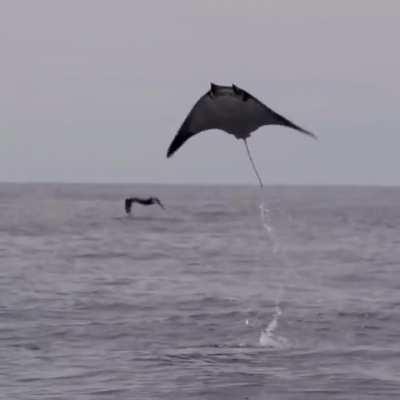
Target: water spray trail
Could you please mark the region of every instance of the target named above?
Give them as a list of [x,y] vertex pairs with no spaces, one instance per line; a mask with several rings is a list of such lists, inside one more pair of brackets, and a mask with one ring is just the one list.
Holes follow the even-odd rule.
[[276,254],[278,247],[278,242],[276,236],[274,232],[272,221],[269,209],[265,207],[264,202],[264,185],[259,173],[257,169],[254,161],[251,155],[246,138],[244,142],[248,157],[252,166],[254,172],[259,182],[260,188],[260,211],[262,224],[268,235],[268,239],[272,242],[274,251]]
[[[248,157],[252,166],[254,172],[260,184],[260,211],[261,221],[266,233],[268,239],[272,245],[273,254],[277,256],[280,250],[279,246],[279,242],[274,231],[270,210],[264,205],[264,184],[259,174],[254,161],[251,155],[246,139],[244,141]],[[280,281],[278,292],[275,298],[275,303],[274,312],[271,320],[267,326],[262,332],[259,340],[261,345],[266,346],[272,346],[281,345],[287,341],[283,338],[278,338],[278,340],[274,340],[273,336],[274,332],[278,326],[279,319],[282,314],[282,311],[280,305],[283,294],[283,283]]]

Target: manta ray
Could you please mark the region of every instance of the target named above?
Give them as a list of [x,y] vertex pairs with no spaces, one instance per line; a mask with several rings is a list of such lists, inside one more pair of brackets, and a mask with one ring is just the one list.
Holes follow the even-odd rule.
[[315,139],[317,138],[315,134],[297,125],[274,111],[248,92],[233,84],[230,86],[222,86],[212,83],[209,91],[202,96],[195,104],[189,113],[169,146],[167,153],[168,158],[172,156],[189,138],[201,132],[212,129],[216,129],[221,130],[243,140],[251,163],[261,186],[263,185],[252,158],[248,147],[247,140],[252,132],[265,125],[279,125],[288,127],[296,130]]
[[137,203],[143,205],[149,205],[158,204],[161,208],[165,209],[165,208],[161,202],[157,197],[141,198],[136,197],[132,197],[130,198],[126,198],[125,201],[125,210],[127,214],[130,214],[131,212],[132,205],[133,203]]

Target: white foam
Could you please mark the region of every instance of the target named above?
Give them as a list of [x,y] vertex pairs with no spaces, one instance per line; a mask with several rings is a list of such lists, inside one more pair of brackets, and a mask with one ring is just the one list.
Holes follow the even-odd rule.
[[283,312],[278,304],[276,304],[273,316],[271,320],[265,329],[261,332],[259,340],[259,344],[264,347],[268,347],[280,349],[288,347],[289,343],[287,339],[282,336],[276,335],[275,332],[278,326],[279,319]]
[[[284,291],[283,283],[281,281],[274,300],[275,304],[274,312],[272,318],[264,330],[260,333],[259,343],[261,346],[281,349],[288,346],[288,339],[274,334],[277,329],[279,324],[279,320],[283,312],[280,306],[281,301]],[[263,187],[260,187],[261,194],[260,213],[262,225],[267,235],[267,239],[271,243],[274,256],[281,264],[281,255],[279,241],[274,228],[271,214],[269,209],[265,206],[263,196]]]

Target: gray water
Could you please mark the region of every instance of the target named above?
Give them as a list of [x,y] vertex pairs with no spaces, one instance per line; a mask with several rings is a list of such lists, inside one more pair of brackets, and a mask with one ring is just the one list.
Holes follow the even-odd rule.
[[[400,395],[400,188],[266,187],[264,195],[265,205],[269,210],[263,225],[260,215],[260,193],[258,187],[125,185],[0,184],[0,399],[7,399],[315,399],[398,399]],[[168,209],[135,206],[133,219],[124,215],[123,198],[129,195],[157,195]]]

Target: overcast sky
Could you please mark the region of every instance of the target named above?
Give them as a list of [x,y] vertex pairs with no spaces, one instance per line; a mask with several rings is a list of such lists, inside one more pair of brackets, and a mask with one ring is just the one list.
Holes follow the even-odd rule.
[[292,130],[274,126],[264,127],[253,133],[249,143],[265,184],[285,183],[298,184],[400,184],[400,50],[400,1],[341,0],[337,1],[307,0],[246,1],[186,0],[151,1],[93,0],[0,0],[0,181],[131,182],[256,183],[243,144],[232,136],[216,131],[205,132],[192,138],[169,160],[165,155],[168,146],[187,113],[198,98],[208,90],[210,82],[243,87],[278,112],[319,136],[318,142]]

